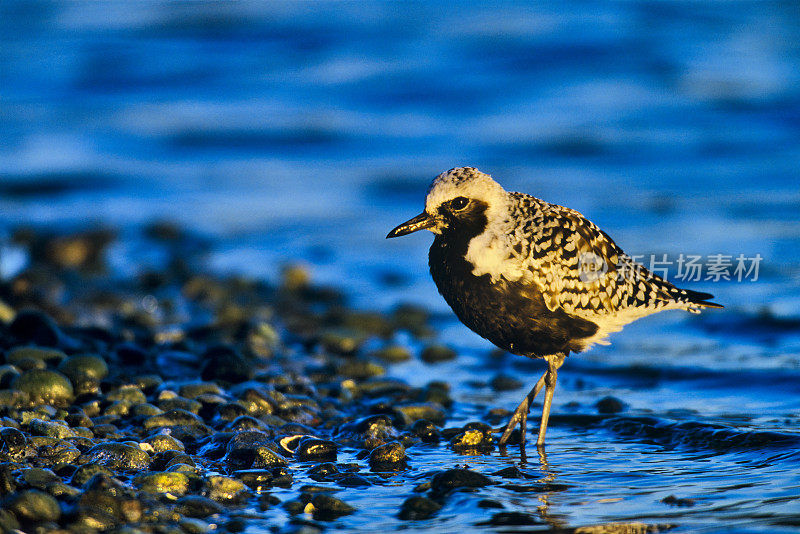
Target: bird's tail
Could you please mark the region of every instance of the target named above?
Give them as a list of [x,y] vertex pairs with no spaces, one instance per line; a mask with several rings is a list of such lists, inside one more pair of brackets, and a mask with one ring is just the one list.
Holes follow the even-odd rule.
[[713,294],[685,289],[681,291],[681,299],[691,305],[690,311],[699,311],[698,307],[713,308],[723,308],[724,306],[714,302],[710,302],[710,299],[714,298]]

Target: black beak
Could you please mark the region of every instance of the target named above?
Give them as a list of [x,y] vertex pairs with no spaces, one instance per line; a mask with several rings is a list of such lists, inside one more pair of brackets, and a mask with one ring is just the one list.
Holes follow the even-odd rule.
[[426,213],[424,212],[401,224],[389,232],[386,239],[406,235],[420,230],[427,229],[435,225],[435,220]]

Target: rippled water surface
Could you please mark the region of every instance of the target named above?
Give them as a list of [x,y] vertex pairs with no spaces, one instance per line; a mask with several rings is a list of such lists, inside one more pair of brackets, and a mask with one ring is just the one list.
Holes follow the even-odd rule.
[[[467,3],[451,10],[431,3],[287,3],[13,2],[0,3],[0,239],[22,222],[66,229],[97,222],[119,228],[122,238],[110,252],[110,264],[124,276],[152,260],[132,236],[139,225],[154,219],[173,219],[211,239],[213,269],[273,279],[285,261],[304,261],[318,281],[343,287],[357,306],[388,309],[402,301],[422,304],[437,312],[441,339],[459,350],[458,360],[432,366],[415,361],[390,367],[390,374],[416,385],[439,379],[450,381],[457,401],[449,425],[484,419],[491,406],[512,409],[543,370],[540,362],[492,354],[492,347],[455,321],[427,275],[428,234],[386,241],[386,231],[420,211],[430,178],[451,167],[470,164],[490,173],[507,187],[578,209],[610,233],[628,253],[646,255],[761,256],[757,280],[701,280],[683,285],[712,293],[726,307],[695,317],[673,311],[632,324],[606,345],[568,359],[561,372],[545,459],[529,444],[527,463],[513,449],[507,455],[459,456],[443,445],[408,449],[411,468],[364,490],[342,490],[359,512],[330,524],[345,529],[473,530],[499,511],[477,506],[485,498],[540,518],[539,525],[494,527],[504,531],[636,522],[680,531],[797,532],[800,528],[800,107],[800,11],[796,2],[620,2],[537,5]],[[434,519],[404,523],[396,519],[397,493],[408,494],[434,470],[465,463],[486,474],[517,464],[525,477],[452,497]],[[262,532],[284,520],[280,508],[254,514],[249,530]],[[525,387],[500,394],[487,385],[496,374],[514,375]],[[594,404],[610,394],[626,403],[622,413],[600,416]],[[4,244],[0,274],[10,276],[25,260]]]

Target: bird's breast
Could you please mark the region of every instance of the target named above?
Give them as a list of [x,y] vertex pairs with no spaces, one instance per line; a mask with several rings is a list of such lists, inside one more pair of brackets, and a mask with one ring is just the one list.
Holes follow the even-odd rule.
[[559,309],[554,311],[548,309],[541,294],[535,286],[506,278],[498,271],[494,275],[483,270],[495,260],[489,259],[484,263],[473,264],[468,258],[476,258],[478,253],[468,254],[471,240],[448,239],[448,235],[440,235],[435,238],[429,253],[429,266],[432,277],[439,291],[461,321],[472,330],[501,348],[513,353],[530,356],[542,356],[561,352],[580,351],[584,346],[580,340],[594,334],[598,328],[595,324],[582,318],[571,316]]

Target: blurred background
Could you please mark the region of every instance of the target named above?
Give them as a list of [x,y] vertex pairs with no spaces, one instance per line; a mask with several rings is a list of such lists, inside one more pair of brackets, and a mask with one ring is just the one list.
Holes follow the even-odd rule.
[[[432,2],[3,2],[0,6],[0,229],[26,222],[70,230],[101,222],[124,232],[152,220],[169,220],[212,237],[213,267],[271,279],[283,262],[298,260],[311,265],[316,279],[342,285],[357,299],[386,307],[401,297],[445,309],[427,275],[428,234],[385,242],[387,230],[421,211],[427,185],[436,174],[455,166],[477,166],[507,187],[577,209],[605,229],[631,254],[762,254],[758,283],[700,282],[691,287],[716,293],[730,307],[745,306],[779,314],[797,314],[800,189],[800,6],[795,2],[744,2],[464,3],[453,9]],[[123,239],[112,248],[111,265],[121,272],[147,257]],[[2,267],[8,276],[18,263],[7,249]]]

